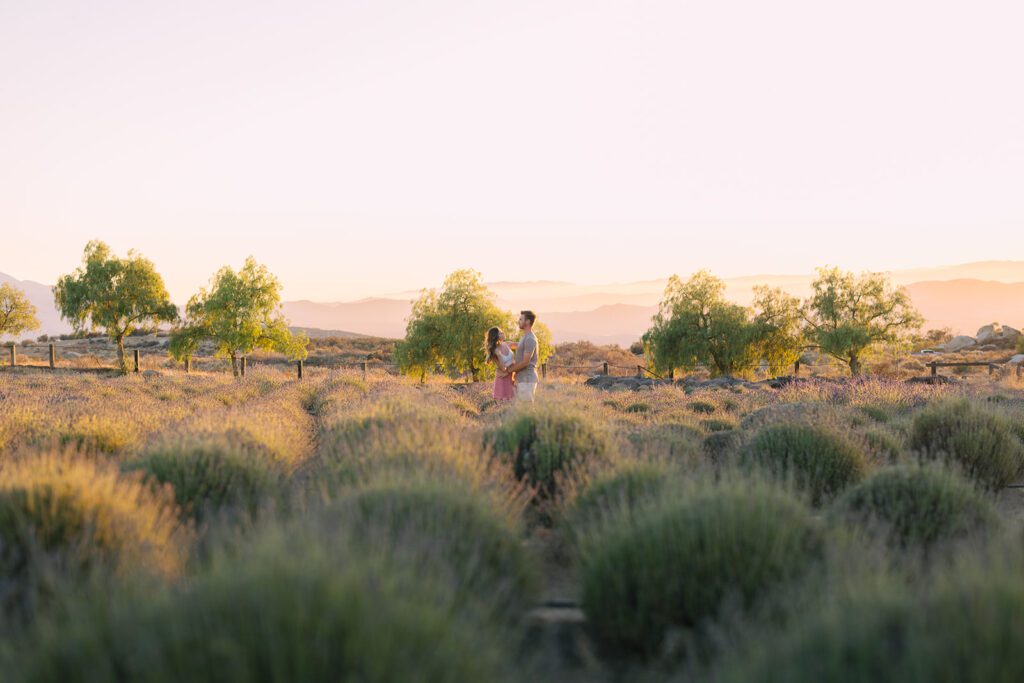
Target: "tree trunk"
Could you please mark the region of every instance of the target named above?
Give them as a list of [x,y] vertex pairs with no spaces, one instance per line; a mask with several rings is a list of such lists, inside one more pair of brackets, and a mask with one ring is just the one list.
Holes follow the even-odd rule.
[[231,350],[230,354],[233,376],[238,377],[239,375],[239,371],[236,352],[232,351]]
[[849,364],[850,366],[851,376],[860,376],[862,368],[861,363],[857,354],[851,354]]
[[124,334],[118,334],[115,339],[117,347],[118,360],[120,372],[127,375],[128,371],[127,362],[125,357],[124,342]]

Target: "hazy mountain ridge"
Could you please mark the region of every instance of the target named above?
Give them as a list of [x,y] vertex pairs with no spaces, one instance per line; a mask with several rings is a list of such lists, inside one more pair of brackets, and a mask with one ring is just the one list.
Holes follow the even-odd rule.
[[[641,282],[594,285],[577,285],[563,281],[497,282],[488,284],[502,307],[510,310],[533,309],[551,328],[557,341],[588,340],[597,343],[629,344],[647,330],[668,279],[655,279]],[[956,333],[974,334],[978,327],[996,321],[1019,327],[1024,326],[1024,261],[994,261],[891,272],[894,283],[905,286],[926,320],[926,327],[949,327]],[[292,326],[322,330],[346,330],[350,334],[390,337],[403,337],[412,302],[420,292],[407,292],[386,297],[365,298],[358,301],[323,303],[306,300],[284,301],[283,309]],[[749,304],[756,285],[775,286],[801,298],[811,293],[812,274],[798,275],[756,275],[725,278],[727,296],[738,303]],[[19,281],[0,272],[0,280],[23,289],[39,311],[42,328],[30,335],[70,333],[70,326],[61,320],[54,307],[51,287],[33,281]]]

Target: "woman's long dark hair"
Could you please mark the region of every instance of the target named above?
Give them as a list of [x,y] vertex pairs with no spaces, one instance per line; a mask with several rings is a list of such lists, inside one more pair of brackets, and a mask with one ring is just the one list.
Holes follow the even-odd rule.
[[487,332],[485,345],[486,357],[486,361],[494,360],[496,352],[496,348],[499,342],[501,332],[498,327],[492,327]]

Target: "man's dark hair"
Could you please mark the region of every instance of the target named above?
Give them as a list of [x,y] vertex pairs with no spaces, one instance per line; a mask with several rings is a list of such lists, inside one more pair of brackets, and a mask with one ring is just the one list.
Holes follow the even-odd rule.
[[529,320],[531,327],[534,323],[535,325],[536,317],[535,313],[530,310],[522,310],[520,314],[524,316]]

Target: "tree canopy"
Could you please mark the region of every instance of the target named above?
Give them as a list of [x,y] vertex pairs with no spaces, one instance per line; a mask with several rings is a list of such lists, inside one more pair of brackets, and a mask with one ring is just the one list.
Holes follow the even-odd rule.
[[22,291],[9,284],[3,283],[0,287],[0,337],[7,335],[17,335],[23,332],[35,330],[41,327],[36,317],[37,309],[28,299]]
[[138,328],[163,322],[171,323],[178,319],[178,310],[171,301],[161,276],[157,273],[153,263],[134,251],[129,251],[126,259],[113,255],[107,245],[100,241],[90,241],[85,247],[82,266],[73,273],[60,278],[54,289],[55,303],[61,315],[78,331],[102,328],[117,344],[119,365],[122,371],[127,371],[123,340],[125,336]]
[[[493,365],[486,362],[483,346],[486,330],[495,325],[508,332],[516,327],[513,314],[498,307],[492,294],[482,282],[480,273],[466,269],[456,271],[447,276],[440,291],[425,290],[413,306],[407,325],[406,336],[396,347],[396,359],[402,372],[423,377],[437,367],[450,374],[469,374],[474,381],[493,377],[495,370]],[[552,353],[550,330],[539,321],[533,328],[538,341],[539,362],[544,362]]]
[[864,273],[859,276],[833,268],[819,268],[813,285],[813,294],[804,304],[802,311],[808,339],[826,353],[848,365],[852,375],[860,375],[862,368],[862,357],[869,348],[879,343],[899,343],[904,341],[924,323],[923,318],[913,306],[905,289],[894,287],[888,277],[881,273]]
[[493,374],[493,369],[486,364],[482,349],[483,335],[492,325],[508,329],[513,325],[511,315],[494,304],[494,296],[482,282],[479,272],[466,269],[455,271],[446,277],[440,292],[426,289],[413,306],[407,325],[406,336],[396,347],[396,358],[402,372],[419,375],[422,379],[438,365],[447,373],[470,374],[475,381]]
[[250,256],[238,272],[226,265],[215,273],[208,288],[203,288],[189,300],[186,309],[186,322],[173,332],[170,347],[170,354],[179,360],[194,354],[202,340],[212,340],[216,345],[216,356],[230,358],[233,372],[238,375],[238,357],[259,349],[282,352],[293,359],[306,358],[308,339],[304,334],[293,335],[280,311],[280,283],[267,269]]
[[745,307],[725,300],[725,282],[705,271],[700,271],[686,281],[674,275],[670,279],[652,326],[643,336],[643,341],[657,371],[664,372],[676,369],[691,370],[703,364],[715,375],[732,375],[752,369],[763,360],[772,366],[788,365],[797,358],[800,342],[798,301],[780,290],[756,287],[753,307]]

